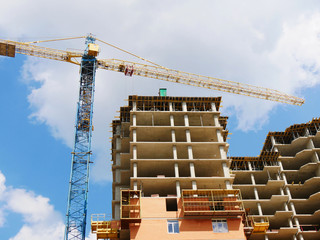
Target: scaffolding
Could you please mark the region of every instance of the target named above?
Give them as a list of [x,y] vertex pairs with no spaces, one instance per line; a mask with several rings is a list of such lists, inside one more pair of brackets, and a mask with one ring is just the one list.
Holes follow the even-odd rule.
[[215,102],[216,109],[218,112],[220,107],[221,101],[221,97],[181,97],[159,96],[139,96],[133,95],[129,97],[129,107],[132,108],[134,102],[136,102],[138,111],[169,111],[169,102],[173,103],[173,111],[182,111],[182,106],[181,102],[183,101],[187,103],[187,107],[188,111],[211,111],[211,103]]
[[231,157],[232,161],[230,169],[233,171],[250,170],[249,165],[249,161],[251,166],[251,170],[259,171],[264,169],[265,166],[278,166],[279,164],[278,157],[280,156],[280,152],[268,152],[264,151],[257,157]]
[[121,229],[128,229],[129,227],[129,223],[140,223],[141,221],[141,205],[140,207],[141,199],[141,190],[121,190],[120,215],[121,225]]
[[91,232],[97,235],[97,239],[110,239],[114,240],[119,239],[120,221],[114,221],[106,220],[108,217],[107,218],[105,214],[92,214],[91,217]]
[[234,189],[236,190],[216,189],[212,189],[210,190],[182,190],[182,196],[183,212],[185,216],[235,216],[244,215],[245,211],[242,200],[240,190]]

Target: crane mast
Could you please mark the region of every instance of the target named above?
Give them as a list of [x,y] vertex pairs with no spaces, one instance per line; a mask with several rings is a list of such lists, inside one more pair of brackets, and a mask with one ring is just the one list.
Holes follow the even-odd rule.
[[96,56],[97,52],[92,50],[95,46],[95,39],[89,35],[86,40],[87,48],[81,60],[79,97],[76,122],[75,127],[75,133],[74,146],[72,154],[71,170],[69,186],[68,200],[68,204],[66,217],[65,240],[79,239],[84,240],[86,227],[87,203],[90,159],[91,151],[92,123],[93,106],[95,82],[95,75],[97,64]]

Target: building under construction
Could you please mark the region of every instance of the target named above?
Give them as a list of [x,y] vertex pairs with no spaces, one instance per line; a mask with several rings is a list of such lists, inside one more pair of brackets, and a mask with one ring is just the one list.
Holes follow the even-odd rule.
[[229,145],[226,141],[228,135],[227,118],[220,115],[221,97],[204,97],[129,96],[128,105],[120,108],[120,120],[112,121],[112,159],[113,183],[112,220],[105,219],[103,214],[92,215],[91,228],[99,239],[231,239],[235,240],[246,239],[259,240],[320,239],[319,229],[320,167],[319,161],[320,143],[320,119],[315,119],[307,124],[293,125],[284,132],[269,132],[259,157],[227,157]]

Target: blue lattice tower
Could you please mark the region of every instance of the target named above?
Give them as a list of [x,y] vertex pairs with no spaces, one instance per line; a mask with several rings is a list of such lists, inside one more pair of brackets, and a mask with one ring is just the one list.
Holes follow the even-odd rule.
[[96,56],[99,50],[97,50],[92,53],[92,48],[98,47],[94,44],[95,40],[90,34],[86,40],[87,47],[81,61],[81,70],[78,108],[77,109],[77,116],[75,128],[75,133],[74,148],[72,153],[71,172],[69,185],[68,204],[66,217],[65,240],[84,240],[85,238],[87,207],[88,179],[89,179],[89,169],[91,150],[92,122],[93,105],[95,81],[95,75],[97,64]]

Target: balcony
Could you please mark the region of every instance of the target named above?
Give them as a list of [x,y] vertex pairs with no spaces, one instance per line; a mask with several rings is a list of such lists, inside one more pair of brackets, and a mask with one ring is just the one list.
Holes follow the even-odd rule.
[[121,225],[121,229],[128,229],[130,223],[140,223],[141,221],[141,209],[140,205],[141,199],[141,191],[139,190],[121,190],[120,215]]
[[245,211],[241,197],[240,190],[213,189],[209,190],[182,190],[182,198],[183,210],[184,216],[235,216],[244,215]]

